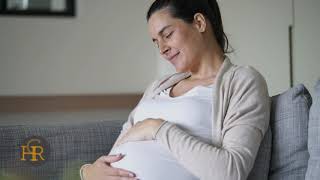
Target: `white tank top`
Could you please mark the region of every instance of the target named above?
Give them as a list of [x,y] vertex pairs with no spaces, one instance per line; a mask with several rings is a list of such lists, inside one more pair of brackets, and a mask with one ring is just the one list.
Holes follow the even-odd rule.
[[[212,116],[213,88],[214,84],[207,86],[196,86],[184,94],[177,97],[170,97],[169,93],[171,88],[166,89],[153,99],[149,99],[142,102],[138,105],[134,117],[134,124],[147,118],[160,118],[173,123],[191,135],[196,137],[204,142],[211,143],[212,131]],[[129,170],[137,174],[137,177],[143,180],[161,180],[165,179],[184,180],[197,180],[199,179],[189,172],[174,158],[170,152],[155,141],[138,141],[123,144],[118,147],[114,148],[110,154],[122,153],[126,155],[122,160],[112,164],[113,167],[121,168]]]
[[134,116],[134,123],[141,121],[147,118],[160,118],[173,123],[184,130],[190,134],[199,138],[203,141],[210,143],[212,136],[212,112],[213,90],[212,92],[213,83],[209,86],[203,86],[199,85],[194,87],[184,94],[177,97],[171,97],[170,95],[171,87],[161,92],[155,99],[151,99],[146,101],[138,107]]

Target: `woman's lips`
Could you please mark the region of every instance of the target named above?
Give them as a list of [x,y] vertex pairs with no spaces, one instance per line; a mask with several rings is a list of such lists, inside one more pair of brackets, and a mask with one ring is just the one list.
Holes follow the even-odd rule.
[[174,55],[169,58],[169,61],[173,62],[172,61],[180,54],[178,53]]

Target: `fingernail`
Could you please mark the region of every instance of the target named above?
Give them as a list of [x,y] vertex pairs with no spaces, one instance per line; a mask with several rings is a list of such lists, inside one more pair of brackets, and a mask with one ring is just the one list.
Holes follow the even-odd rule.
[[122,155],[120,152],[118,155],[117,153],[117,157],[121,157]]
[[135,177],[136,176],[132,173],[129,173],[130,178],[131,177]]

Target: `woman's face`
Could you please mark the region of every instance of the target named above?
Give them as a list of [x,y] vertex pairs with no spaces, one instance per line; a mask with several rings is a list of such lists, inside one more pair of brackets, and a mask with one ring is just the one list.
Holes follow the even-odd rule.
[[155,12],[150,18],[148,22],[148,27],[153,41],[158,48],[162,57],[170,62],[175,68],[177,72],[187,72],[191,70],[198,62],[200,58],[201,54],[201,50],[203,46],[203,42],[202,38],[201,33],[197,27],[193,24],[187,23],[181,19],[176,18],[172,17],[168,9],[163,9]]

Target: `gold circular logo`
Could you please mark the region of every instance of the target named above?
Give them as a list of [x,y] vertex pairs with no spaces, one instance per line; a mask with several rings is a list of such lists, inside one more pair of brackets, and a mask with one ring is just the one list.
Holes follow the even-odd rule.
[[22,145],[20,145],[20,160],[36,166],[41,165],[47,161],[50,153],[50,148],[48,143],[43,137],[37,136],[33,136],[29,137],[24,140]]

